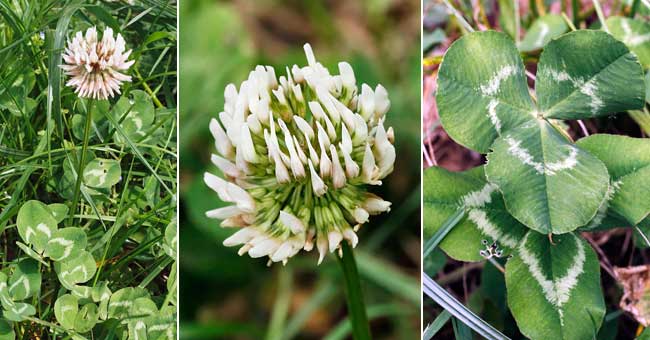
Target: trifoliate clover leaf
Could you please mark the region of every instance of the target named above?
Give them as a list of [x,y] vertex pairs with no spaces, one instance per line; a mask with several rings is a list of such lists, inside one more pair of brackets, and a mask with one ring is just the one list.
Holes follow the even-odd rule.
[[15,305],[3,311],[3,317],[8,320],[17,322],[24,321],[26,317],[33,316],[36,312],[35,307],[28,303],[16,302]]
[[75,317],[74,324],[74,328],[77,332],[84,333],[90,331],[97,323],[99,319],[98,308],[93,302],[85,304],[80,308]]
[[607,193],[607,170],[599,160],[576,146],[552,123],[551,119],[578,119],[600,116],[643,106],[645,90],[642,70],[636,58],[624,45],[605,32],[581,30],[565,34],[547,44],[540,58],[535,86],[538,103],[534,102],[529,94],[523,64],[511,39],[504,34],[491,31],[471,33],[455,42],[448,50],[439,70],[439,90],[437,98],[442,124],[451,137],[460,143],[483,153],[489,152],[486,173],[489,182],[498,186],[503,195],[507,209],[516,218],[530,228],[543,233],[565,233],[587,224],[596,214]]
[[126,287],[128,288],[123,288],[115,292],[111,297],[108,306],[108,317],[122,320],[134,315],[133,311],[141,308],[139,306],[135,306],[135,300],[142,298],[149,298],[149,293],[144,289],[137,287]]

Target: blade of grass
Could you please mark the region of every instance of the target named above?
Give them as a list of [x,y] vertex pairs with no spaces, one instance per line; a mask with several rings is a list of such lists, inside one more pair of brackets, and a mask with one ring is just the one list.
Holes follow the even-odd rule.
[[356,256],[359,272],[363,276],[383,287],[388,291],[404,298],[419,307],[421,299],[420,285],[418,281],[394,268],[390,266],[385,262],[381,260],[375,255],[371,255],[362,251],[356,251]]
[[426,274],[422,273],[423,292],[432,299],[439,305],[450,313],[453,317],[457,318],[472,329],[479,335],[488,340],[509,340],[509,338],[497,330],[488,323],[480,318],[461,303],[445,290]]
[[452,321],[454,333],[456,340],[472,340],[473,336],[469,327],[455,318],[452,318]]
[[429,340],[433,338],[439,331],[449,320],[451,318],[451,314],[447,310],[443,310],[436,318],[433,322],[426,327],[423,333],[422,340]]
[[284,332],[285,339],[293,339],[299,331],[317,309],[332,299],[336,294],[338,290],[337,288],[331,280],[326,280],[319,284],[307,302],[304,303],[288,322]]
[[[409,312],[403,306],[396,304],[383,304],[381,305],[375,305],[367,307],[367,314],[370,319],[374,319],[391,316],[403,315]],[[342,321],[327,334],[322,340],[344,340],[349,334],[351,330],[350,318],[347,318]]]

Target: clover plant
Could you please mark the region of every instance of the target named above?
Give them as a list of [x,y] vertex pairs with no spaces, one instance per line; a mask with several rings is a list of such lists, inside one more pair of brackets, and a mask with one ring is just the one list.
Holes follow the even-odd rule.
[[486,155],[487,164],[465,172],[455,173],[436,167],[426,170],[424,176],[424,215],[425,233],[434,233],[452,216],[463,216],[439,245],[452,258],[462,261],[478,261],[492,257],[508,256],[505,271],[507,302],[521,332],[530,339],[593,339],[603,321],[605,306],[601,288],[598,256],[579,233],[619,225],[637,226],[647,223],[650,201],[644,199],[650,191],[650,140],[605,134],[594,135],[573,142],[560,121],[599,117],[643,107],[645,95],[644,73],[637,57],[625,44],[604,31],[577,30],[550,40],[541,53],[534,82],[534,92],[529,90],[525,67],[514,43],[506,34],[493,31],[471,33],[457,40],[447,51],[439,70],[437,102],[442,126],[456,142]]

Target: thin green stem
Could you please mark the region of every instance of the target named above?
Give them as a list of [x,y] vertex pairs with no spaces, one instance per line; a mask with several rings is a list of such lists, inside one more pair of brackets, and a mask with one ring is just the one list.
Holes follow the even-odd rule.
[[77,170],[76,177],[75,188],[71,207],[70,209],[69,222],[72,222],[73,217],[75,213],[79,197],[85,164],[86,159],[85,158],[87,150],[90,137],[90,132],[92,125],[92,111],[94,102],[91,98],[88,102],[88,106],[85,124],[83,142]]
[[640,1],[638,0],[633,0],[633,3],[632,3],[629,15],[630,18],[634,18],[635,15],[637,10],[638,10],[638,6]]
[[578,0],[572,0],[572,9],[573,23],[575,27],[579,27],[579,5]]
[[353,340],[371,340],[369,324],[361,289],[360,280],[352,249],[347,242],[342,242],[342,256],[339,260],[344,275],[345,287],[345,292],[350,320],[352,325],[353,335]]
[[290,267],[279,268],[278,272],[277,287],[277,294],[272,313],[269,327],[266,336],[266,340],[279,340],[285,338],[283,333],[290,305],[292,286],[292,271]]

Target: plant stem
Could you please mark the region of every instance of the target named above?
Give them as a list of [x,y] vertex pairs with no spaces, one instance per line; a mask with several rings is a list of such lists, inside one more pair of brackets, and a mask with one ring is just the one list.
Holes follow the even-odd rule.
[[89,99],[85,124],[83,142],[77,170],[76,177],[75,188],[72,203],[70,210],[69,222],[72,222],[73,217],[76,210],[77,202],[78,204],[80,190],[83,176],[83,172],[85,167],[85,158],[88,145],[90,137],[90,132],[92,124],[92,111],[94,102],[93,99]]
[[630,18],[634,18],[635,15],[638,8],[639,2],[639,0],[634,0],[631,7],[629,15]]
[[367,340],[371,339],[369,325],[364,302],[361,289],[359,276],[354,257],[353,252],[347,242],[342,242],[342,256],[339,260],[344,275],[345,285],[345,292],[350,320],[352,327],[354,340]]

